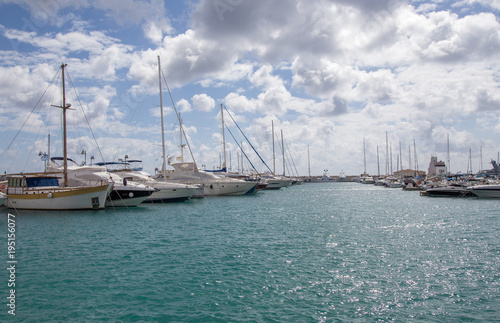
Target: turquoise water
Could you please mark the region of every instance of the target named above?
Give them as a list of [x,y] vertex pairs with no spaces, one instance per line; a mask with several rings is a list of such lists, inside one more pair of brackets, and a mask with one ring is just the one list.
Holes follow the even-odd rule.
[[[500,200],[420,197],[418,193],[354,183],[312,183],[275,191],[266,191],[253,196],[208,198],[175,204],[142,206],[138,208],[79,212],[23,212],[15,217],[16,241],[16,322],[86,321],[237,322],[334,322],[403,321],[447,322],[466,321],[498,321],[500,317]],[[6,269],[0,278],[3,301],[0,320],[14,319],[7,313],[9,273]],[[7,210],[1,209],[0,223],[5,241],[0,249],[7,269]]]

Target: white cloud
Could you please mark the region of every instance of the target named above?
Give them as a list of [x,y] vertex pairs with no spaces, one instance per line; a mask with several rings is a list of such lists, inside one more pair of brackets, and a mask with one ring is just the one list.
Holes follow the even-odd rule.
[[203,92],[202,94],[198,94],[194,95],[191,99],[194,109],[198,111],[209,112],[213,110],[215,106],[215,100]]

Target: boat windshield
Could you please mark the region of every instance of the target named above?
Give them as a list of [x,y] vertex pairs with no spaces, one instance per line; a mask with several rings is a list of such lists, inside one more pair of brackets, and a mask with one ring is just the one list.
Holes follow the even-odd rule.
[[59,186],[57,178],[53,177],[27,177],[26,180],[27,187],[36,187]]

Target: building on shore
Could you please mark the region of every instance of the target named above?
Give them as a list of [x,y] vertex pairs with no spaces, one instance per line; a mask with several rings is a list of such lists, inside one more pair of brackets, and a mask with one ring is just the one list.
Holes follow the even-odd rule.
[[447,169],[446,164],[442,161],[438,161],[437,157],[431,155],[431,159],[429,165],[428,171],[428,175],[429,177],[440,176],[445,176],[447,173]]

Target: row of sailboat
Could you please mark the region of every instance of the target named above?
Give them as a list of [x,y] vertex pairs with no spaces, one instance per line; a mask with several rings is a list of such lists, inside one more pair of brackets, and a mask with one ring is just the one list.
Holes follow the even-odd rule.
[[277,189],[293,184],[291,179],[282,179],[271,175],[259,177],[253,176],[242,179],[241,175],[224,172],[217,173],[205,171],[198,168],[195,162],[169,163],[173,170],[166,170],[165,142],[163,126],[163,113],[161,92],[161,75],[160,58],[158,57],[163,154],[163,162],[161,174],[155,178],[138,167],[131,167],[130,162],[104,162],[93,165],[79,165],[67,157],[66,113],[72,105],[66,102],[65,87],[65,64],[61,64],[62,82],[62,106],[53,106],[62,109],[63,137],[63,157],[49,158],[44,173],[25,173],[4,175],[0,183],[0,204],[14,209],[49,210],[98,209],[109,207],[127,207],[136,206],[144,202],[175,202],[184,201],[194,197],[252,194],[261,189]]

